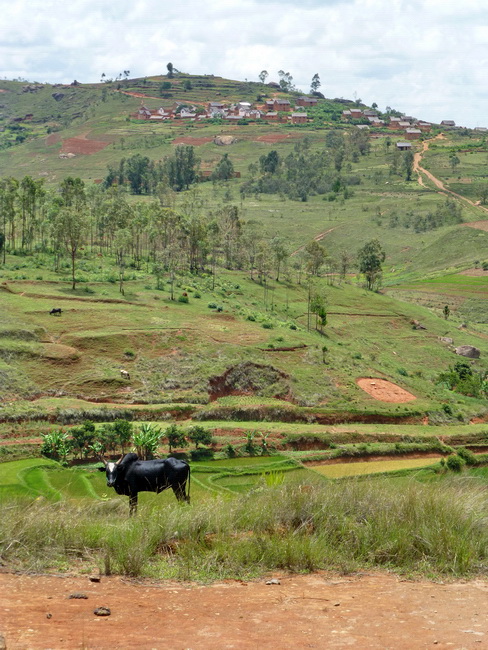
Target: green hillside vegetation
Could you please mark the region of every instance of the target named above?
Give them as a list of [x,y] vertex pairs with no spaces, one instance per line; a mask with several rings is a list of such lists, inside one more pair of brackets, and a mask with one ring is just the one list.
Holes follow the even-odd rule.
[[[174,79],[154,78],[57,87],[2,81],[4,137],[15,124],[25,127],[25,138],[0,150],[2,232],[1,297],[5,324],[0,340],[1,398],[70,399],[121,404],[204,404],[233,394],[278,399],[283,404],[341,415],[428,418],[433,422],[484,416],[486,374],[486,306],[488,274],[484,269],[488,232],[464,224],[484,217],[484,209],[407,179],[410,152],[397,152],[392,132],[375,126],[369,133],[341,120],[341,112],[353,102],[319,99],[309,125],[270,124],[264,120],[228,126],[221,120],[153,123],[129,118],[142,101],[156,108],[169,99],[201,107],[209,101],[262,101],[267,97],[289,98],[293,106],[298,94],[258,84],[177,74]],[[424,165],[440,158],[449,166],[453,153],[474,157],[472,171],[481,180],[484,136],[471,131],[450,131],[429,143]],[[476,346],[482,354],[473,364],[480,391],[463,394],[439,380],[458,359],[441,337]],[[388,379],[417,398],[405,403],[377,401],[356,384],[361,377]],[[383,293],[363,289],[369,277],[361,272],[360,249],[377,240],[381,259],[369,285]],[[225,169],[240,172],[240,177],[196,183],[201,170]],[[100,147],[70,158],[58,158],[63,141],[66,153],[72,143],[98,143]],[[231,133],[237,140],[226,148],[215,144],[215,136]],[[121,376],[121,367],[131,372],[130,382]],[[62,316],[48,314],[53,307],[62,308]]]

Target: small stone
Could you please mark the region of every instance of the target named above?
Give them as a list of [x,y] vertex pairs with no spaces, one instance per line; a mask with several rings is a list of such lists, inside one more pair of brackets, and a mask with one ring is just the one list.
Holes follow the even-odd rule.
[[70,594],[68,598],[71,599],[88,599],[88,597],[86,594],[78,592],[73,592],[75,593]]
[[89,580],[92,582],[96,583],[100,583],[101,582],[101,578],[96,576],[90,576]]
[[46,617],[47,619],[51,619],[52,617],[52,613],[46,613]]
[[269,585],[280,585],[281,583],[279,579],[275,578],[269,580],[264,584]]
[[107,607],[102,607],[99,607],[94,610],[94,614],[97,616],[110,616],[111,614],[111,610]]

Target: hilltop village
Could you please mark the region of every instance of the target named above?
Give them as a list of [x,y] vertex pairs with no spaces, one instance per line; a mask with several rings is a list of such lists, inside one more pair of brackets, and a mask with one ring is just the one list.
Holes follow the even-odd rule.
[[[153,109],[147,107],[142,100],[138,111],[129,115],[132,119],[159,122],[171,120],[181,120],[197,122],[217,119],[229,124],[238,124],[262,120],[268,123],[278,123],[298,125],[314,122],[314,116],[309,114],[306,109],[316,108],[319,104],[319,98],[306,96],[300,96],[291,101],[285,98],[272,98],[256,104],[246,101],[234,103],[224,103],[220,101],[210,101],[205,104],[186,104],[175,101],[172,106]],[[411,148],[411,141],[420,139],[423,135],[431,132],[432,128],[440,126],[445,129],[454,129],[458,128],[453,120],[444,120],[438,125],[404,114],[382,114],[377,110],[357,107],[343,109],[340,119],[342,123],[353,123],[360,129],[376,128],[389,130],[404,138],[405,141],[396,143],[399,150],[407,150]],[[485,127],[478,127],[474,130],[485,131]]]

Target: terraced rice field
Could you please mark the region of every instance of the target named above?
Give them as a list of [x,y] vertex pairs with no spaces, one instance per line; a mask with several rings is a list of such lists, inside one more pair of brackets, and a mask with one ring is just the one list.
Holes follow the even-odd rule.
[[441,457],[418,458],[414,459],[386,460],[369,461],[365,462],[342,463],[314,466],[314,471],[318,472],[326,477],[331,479],[388,472],[407,469],[422,468],[434,464],[439,461]]

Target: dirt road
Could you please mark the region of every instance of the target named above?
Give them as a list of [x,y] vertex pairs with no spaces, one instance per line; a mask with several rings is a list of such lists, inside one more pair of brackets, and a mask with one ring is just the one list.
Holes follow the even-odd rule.
[[[418,181],[421,186],[427,188],[421,175],[424,174],[438,189],[441,194],[453,196],[457,199],[463,201],[476,208],[488,213],[488,208],[481,205],[445,187],[442,181],[436,177],[430,172],[423,167],[421,165],[422,158],[428,149],[431,142],[437,139],[442,139],[445,137],[441,134],[439,134],[431,140],[425,140],[422,144],[422,149],[414,154],[413,170],[418,176]],[[466,223],[467,226],[476,227],[475,222],[471,223]]]
[[[488,647],[488,581],[444,584],[405,581],[389,574],[365,574],[345,577],[322,573],[306,576],[278,576],[281,584],[266,585],[264,580],[246,583],[231,581],[205,586],[168,582],[128,582],[116,577],[102,578],[100,583],[91,583],[87,577],[55,577],[0,574],[0,632],[4,637],[8,650],[66,649],[129,650],[220,650],[357,648],[363,650],[416,650],[426,648],[472,649]],[[94,608],[109,607],[112,615],[102,618],[94,615]],[[75,593],[84,594],[88,599],[68,598]]]

